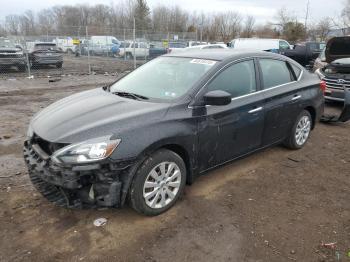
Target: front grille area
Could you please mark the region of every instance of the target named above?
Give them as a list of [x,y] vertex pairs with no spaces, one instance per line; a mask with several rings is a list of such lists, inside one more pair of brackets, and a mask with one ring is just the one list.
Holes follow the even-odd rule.
[[350,88],[350,80],[348,80],[340,79],[343,81],[341,82],[340,83],[338,78],[323,78],[323,79],[326,83],[327,88],[335,89],[344,90],[344,88]]
[[69,144],[59,143],[53,143],[45,140],[35,134],[34,135],[32,139],[32,143],[38,144],[43,151],[50,156],[57,150],[63,148],[63,147],[68,145]]

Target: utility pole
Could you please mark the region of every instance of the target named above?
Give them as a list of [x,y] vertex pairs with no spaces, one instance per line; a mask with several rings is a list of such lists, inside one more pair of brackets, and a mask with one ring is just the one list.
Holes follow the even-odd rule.
[[91,75],[91,71],[90,56],[90,47],[91,41],[89,39],[88,30],[88,26],[86,26],[86,40],[87,38],[86,42],[88,43],[87,51],[88,59],[88,65],[89,75]]
[[133,43],[134,41],[133,48],[133,53],[134,65],[134,69],[136,69],[136,52],[135,48],[136,42],[136,28],[135,21],[135,17],[133,17]]
[[309,16],[310,6],[310,0],[307,0],[306,11],[305,19],[305,23],[304,26],[306,32],[307,30],[307,25]]

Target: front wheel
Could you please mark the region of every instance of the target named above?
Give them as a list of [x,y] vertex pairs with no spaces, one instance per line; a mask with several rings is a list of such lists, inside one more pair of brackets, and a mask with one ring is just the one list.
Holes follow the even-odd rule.
[[186,167],[184,162],[180,156],[173,151],[162,149],[153,154],[145,160],[136,173],[129,192],[130,206],[138,212],[149,216],[153,216],[161,214],[173,206],[184,190],[186,179]]
[[309,138],[312,126],[312,118],[310,114],[307,110],[303,110],[299,115],[294,125],[288,138],[286,139],[285,144],[288,148],[293,149],[299,149],[303,147],[306,143]]

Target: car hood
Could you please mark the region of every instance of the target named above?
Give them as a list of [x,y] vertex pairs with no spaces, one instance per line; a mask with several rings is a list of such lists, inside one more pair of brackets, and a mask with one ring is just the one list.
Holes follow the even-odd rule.
[[350,57],[348,58],[343,58],[335,60],[331,62],[331,65],[336,66],[348,66],[349,68],[350,64]]
[[162,118],[169,107],[170,103],[154,103],[123,98],[103,90],[102,88],[92,90],[79,93],[58,101],[52,104],[34,116],[31,122],[30,127],[35,134],[48,141],[56,143],[75,143],[98,137],[110,135],[117,135],[133,128],[141,128],[145,125],[149,125]]
[[330,63],[336,60],[344,58],[350,58],[350,36],[345,36],[343,37],[335,37],[331,39],[327,42],[326,50],[325,55],[326,53],[326,63]]

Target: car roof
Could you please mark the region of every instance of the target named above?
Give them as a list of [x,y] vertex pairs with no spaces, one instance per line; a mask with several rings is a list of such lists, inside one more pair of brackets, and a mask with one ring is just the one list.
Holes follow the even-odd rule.
[[170,53],[163,56],[172,57],[179,57],[199,59],[204,59],[220,61],[227,60],[232,59],[230,60],[253,56],[263,56],[276,57],[281,58],[282,56],[280,55],[268,52],[254,50],[234,49],[191,49],[183,52],[175,53]]

